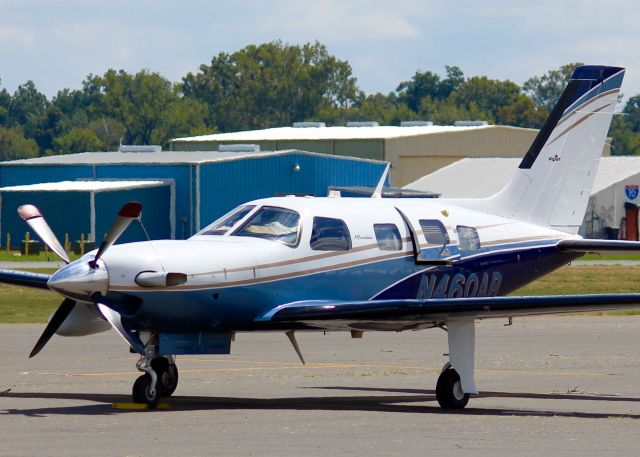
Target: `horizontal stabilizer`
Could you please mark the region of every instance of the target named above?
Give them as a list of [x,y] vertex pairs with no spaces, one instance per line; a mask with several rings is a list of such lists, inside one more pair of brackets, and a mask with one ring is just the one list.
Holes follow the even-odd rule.
[[51,275],[30,272],[0,269],[0,283],[4,284],[8,284],[26,287],[36,288],[49,290],[47,283]]
[[580,253],[601,252],[640,252],[640,242],[635,241],[615,240],[585,239],[566,239],[558,242],[556,246],[560,252],[576,252]]
[[603,311],[630,309],[640,309],[640,294],[597,294],[595,295],[578,295],[485,297],[444,299],[426,299],[355,301],[314,301],[298,302],[282,305],[263,315],[258,321],[265,324],[299,324],[306,327],[320,329],[327,328],[363,328],[382,329],[385,324],[408,322],[413,326],[435,324],[462,317],[481,319],[490,318],[502,318],[518,316]]

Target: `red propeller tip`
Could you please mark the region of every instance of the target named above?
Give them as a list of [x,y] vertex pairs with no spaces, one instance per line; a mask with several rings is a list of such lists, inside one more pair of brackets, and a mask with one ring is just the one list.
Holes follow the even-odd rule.
[[129,202],[122,207],[118,214],[120,216],[130,218],[138,218],[141,212],[142,208],[142,204],[138,202]]

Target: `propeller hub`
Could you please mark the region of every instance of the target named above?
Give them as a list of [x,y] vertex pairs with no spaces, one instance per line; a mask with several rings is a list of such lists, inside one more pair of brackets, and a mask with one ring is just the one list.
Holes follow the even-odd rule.
[[90,262],[84,257],[65,266],[53,274],[47,283],[49,288],[67,297],[77,300],[88,302],[92,302],[95,292],[106,295],[109,283],[108,273],[103,262],[99,259],[96,263]]

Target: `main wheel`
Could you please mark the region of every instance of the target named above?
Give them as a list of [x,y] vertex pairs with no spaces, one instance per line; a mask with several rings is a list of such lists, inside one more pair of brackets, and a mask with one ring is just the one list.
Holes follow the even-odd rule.
[[157,384],[152,390],[152,379],[150,375],[145,373],[145,374],[137,378],[133,386],[132,393],[134,403],[142,403],[147,404],[150,409],[154,409],[158,404],[160,400],[160,389]]
[[158,376],[158,382],[162,396],[171,396],[176,390],[178,383],[178,370],[176,365],[172,363],[165,357],[157,357],[151,361],[151,366]]
[[459,375],[452,367],[442,372],[438,379],[436,389],[436,399],[441,407],[447,409],[461,409],[465,407],[469,401],[470,395],[463,392]]

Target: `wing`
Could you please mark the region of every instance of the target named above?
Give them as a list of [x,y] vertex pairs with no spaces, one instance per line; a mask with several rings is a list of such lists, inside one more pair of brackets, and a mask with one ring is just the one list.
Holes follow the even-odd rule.
[[640,252],[640,242],[635,241],[615,240],[587,239],[565,239],[559,241],[556,246],[559,251],[564,252],[578,252],[582,253],[597,252]]
[[49,290],[47,283],[51,275],[30,272],[0,269],[0,283]]
[[535,315],[632,309],[640,309],[640,294],[602,294],[598,295],[567,295],[545,296],[466,298],[444,299],[404,300],[344,301],[307,301],[290,303],[276,307],[256,320],[266,327],[292,327],[332,330],[404,330],[434,327],[454,318],[473,318],[480,319]]

